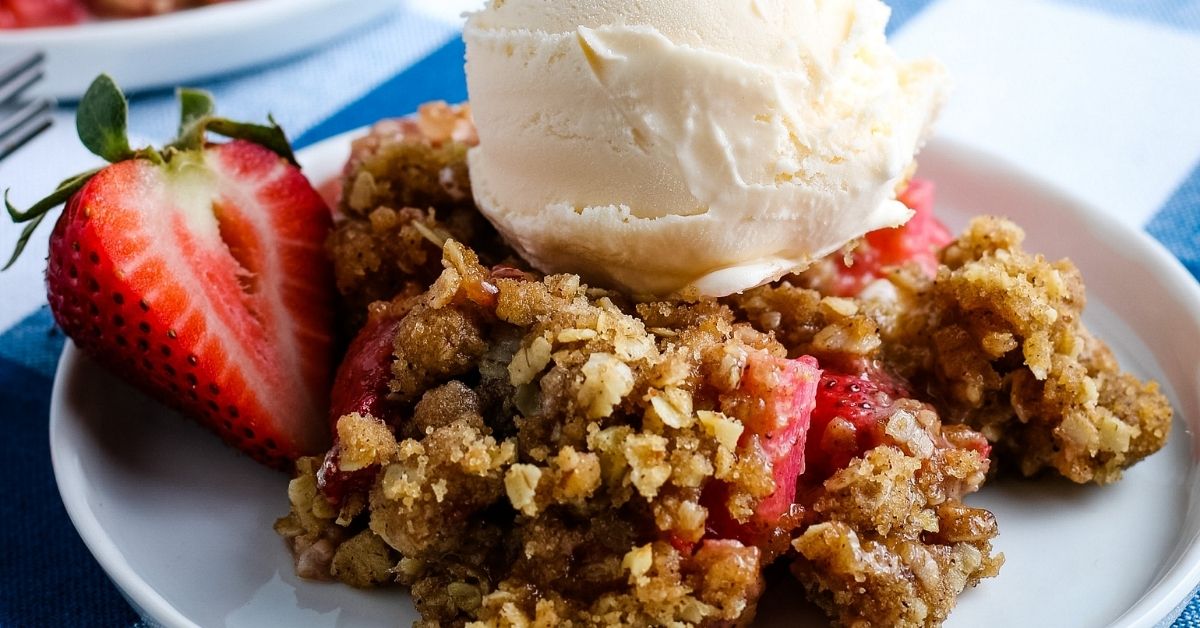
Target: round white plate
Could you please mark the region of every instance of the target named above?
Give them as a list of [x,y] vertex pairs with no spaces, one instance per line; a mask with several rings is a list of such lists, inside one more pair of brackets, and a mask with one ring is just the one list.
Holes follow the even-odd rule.
[[[1114,347],[1126,368],[1162,382],[1178,414],[1167,448],[1131,470],[1120,484],[1104,488],[1075,486],[1063,481],[1003,481],[986,487],[970,501],[995,511],[1001,531],[997,544],[1008,558],[999,576],[964,594],[947,626],[1148,627],[1170,623],[1200,581],[1200,484],[1196,477],[1200,407],[1200,287],[1169,254],[1147,236],[1115,224],[1033,178],[987,157],[944,142],[933,142],[922,155],[922,174],[939,185],[939,212],[955,229],[980,212],[1007,215],[1028,228],[1030,249],[1072,258],[1082,269],[1089,287],[1088,323]],[[60,492],[75,527],[108,574],[145,616],[166,626],[404,626],[417,617],[406,594],[397,589],[367,593],[339,585],[301,581],[293,574],[291,557],[270,526],[287,511],[286,477],[259,466],[220,444],[217,439],[120,384],[68,346],[59,366],[51,408],[51,450]],[[823,625],[792,584],[782,582],[768,592],[760,612],[760,626]],[[314,182],[336,176],[349,150],[345,135],[300,153]]]
[[153,17],[93,22],[61,27],[0,31],[0,56],[40,50],[46,54],[45,79],[35,88],[38,93],[64,99],[78,99],[98,73],[108,72],[129,92],[182,84],[279,60],[317,47],[376,18],[397,5],[397,0],[241,0]]

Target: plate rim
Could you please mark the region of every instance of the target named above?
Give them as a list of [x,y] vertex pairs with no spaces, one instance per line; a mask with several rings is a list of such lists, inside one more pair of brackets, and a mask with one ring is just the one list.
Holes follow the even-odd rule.
[[340,4],[342,0],[240,0],[236,1],[199,7],[152,16],[115,19],[64,25],[17,29],[0,30],[0,44],[18,43],[43,45],[47,43],[81,42],[133,36],[156,28],[161,29],[184,24],[194,28],[198,21],[203,26],[215,25],[248,18],[274,17],[302,13],[306,11]]
[[[70,474],[62,441],[62,429],[65,379],[83,356],[69,340],[64,346],[55,374],[49,411],[49,429],[51,460],[58,491],[71,522],[89,550],[118,589],[140,613],[169,628],[193,628],[198,626],[173,606],[130,566],[112,539],[86,506],[86,497],[81,478]],[[992,154],[962,142],[936,136],[930,143],[945,153],[958,156],[972,164],[972,168],[996,173],[1001,178],[1020,180],[1056,201],[1066,211],[1091,221],[1102,231],[1118,230],[1132,238],[1133,252],[1157,272],[1174,295],[1176,304],[1200,322],[1200,284],[1174,255],[1145,231],[1128,225],[1064,190],[1053,182]],[[1187,542],[1176,560],[1110,627],[1145,628],[1170,625],[1190,601],[1200,586],[1200,530],[1191,531],[1189,539],[1186,528],[1177,539],[1177,543]],[[349,152],[349,141],[367,131],[368,127],[362,127],[318,141],[296,152],[305,168],[322,167],[332,173]],[[1189,492],[1187,520],[1193,520],[1200,512],[1200,480],[1194,466],[1183,489]],[[1198,455],[1197,443],[1194,437],[1189,444],[1194,461]],[[1191,432],[1188,418],[1175,416]],[[1192,421],[1200,423],[1200,417],[1192,417]]]
[[[399,0],[241,0],[148,17],[110,20],[55,27],[0,30],[0,54],[15,56],[37,50],[45,54],[45,77],[32,88],[32,93],[72,103],[81,98],[95,74],[110,72],[130,94],[165,90],[180,84],[212,80],[300,56],[383,19],[400,8]],[[230,44],[253,38],[260,44],[244,47]],[[146,53],[155,53],[156,62],[144,62]]]

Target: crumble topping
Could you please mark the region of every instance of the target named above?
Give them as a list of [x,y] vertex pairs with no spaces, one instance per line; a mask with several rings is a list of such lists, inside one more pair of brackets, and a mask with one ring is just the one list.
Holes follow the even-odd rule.
[[[685,619],[696,626],[748,621],[762,589],[760,570],[814,525],[836,522],[851,533],[884,545],[880,552],[921,551],[921,556],[957,556],[966,550],[930,535],[946,528],[971,529],[960,517],[979,516],[957,500],[981,484],[988,460],[943,438],[937,415],[915,399],[893,414],[887,429],[893,463],[840,474],[809,488],[807,506],[753,541],[712,536],[712,508],[724,509],[737,526],[751,521],[760,502],[774,492],[773,464],[757,437],[747,438],[747,415],[758,403],[741,391],[755,359],[783,360],[787,350],[769,335],[738,319],[732,307],[713,301],[628,304],[617,295],[589,290],[574,277],[552,276],[542,280],[491,278],[470,252],[451,240],[446,246],[445,271],[458,277],[490,277],[496,291],[474,290],[465,281],[438,281],[398,326],[391,391],[412,407],[412,419],[400,422],[394,444],[375,442],[384,422],[351,413],[338,422],[339,435],[355,451],[385,452],[362,519],[335,531],[333,519],[295,511],[286,521],[317,522],[306,534],[332,540],[335,566],[338,552],[359,552],[377,562],[379,543],[362,540],[344,551],[345,539],[374,534],[388,547],[399,581],[411,587],[425,621],[448,625],[549,621],[601,625],[652,625]],[[1001,560],[990,552],[994,526],[974,541],[975,562],[954,565],[962,583],[937,595],[912,584],[907,594],[927,605],[930,617],[944,617],[961,588],[993,573]],[[798,539],[795,572],[814,593],[830,586],[820,553],[805,554]],[[484,369],[483,354],[498,344],[511,348],[506,368]],[[364,569],[324,574],[362,587],[376,572]],[[864,497],[874,491],[880,508],[868,507]],[[835,318],[847,313],[846,307],[833,307]],[[913,529],[897,522],[924,521]]]
[[929,277],[913,266],[901,268],[847,306],[802,285],[822,286],[823,271],[749,291],[729,299],[751,322],[768,323],[792,355],[812,354],[822,361],[839,359],[838,354],[856,354],[887,364],[937,406],[945,422],[965,424],[983,433],[996,448],[996,461],[1028,477],[1050,469],[1075,482],[1107,484],[1119,479],[1123,470],[1163,447],[1170,429],[1172,409],[1155,382],[1143,382],[1121,371],[1109,348],[1083,326],[1084,288],[1078,269],[1068,260],[1050,261],[1022,250],[1024,232],[1012,222],[997,217],[979,217],[941,253],[937,277]]
[[[752,621],[767,564],[786,562],[813,600],[840,626],[937,626],[946,618],[961,591],[997,574],[1004,558],[991,549],[999,528],[992,514],[961,502],[1001,466],[1030,476],[1048,468],[1078,482],[1107,483],[1164,444],[1172,412],[1157,387],[1120,371],[1110,351],[1082,326],[1082,279],[1069,261],[1052,262],[1022,251],[1020,228],[999,218],[980,218],[942,252],[936,278],[911,267],[897,269],[855,298],[822,295],[820,269],[728,298],[635,302],[618,293],[590,288],[571,275],[539,276],[513,257],[470,205],[464,158],[473,137],[465,109],[435,107],[408,121],[382,124],[357,145],[347,170],[342,222],[328,244],[354,324],[366,313],[398,319],[388,392],[395,416],[346,415],[337,424],[342,469],[367,474],[368,483],[331,501],[321,494],[318,458],[302,460],[289,490],[292,512],[275,525],[295,554],[298,574],[360,586],[408,586],[425,626],[604,625],[745,625]],[[776,491],[775,465],[759,412],[780,383],[754,367],[805,356],[843,372],[864,370],[901,383],[870,447],[826,475],[803,473],[790,510],[765,525],[757,513]],[[809,449],[857,442],[854,424],[836,417]]]
[[422,293],[441,272],[441,246],[448,237],[475,244],[478,251],[489,254],[496,263],[509,256],[506,247],[473,205],[466,163],[467,150],[478,143],[468,106],[450,106],[443,103],[432,103],[422,106],[415,117],[379,121],[368,134],[354,142],[344,172],[340,224],[326,246],[334,263],[337,285],[344,299],[345,317],[354,325],[361,324],[363,310],[374,301],[388,301],[404,289]]
[[1110,483],[1119,479],[1123,470],[1164,446],[1173,412],[1155,382],[1143,382],[1120,370],[1109,348],[1084,327],[1081,316],[1085,303],[1083,280],[1070,260],[1051,262],[1021,250],[1024,232],[1009,221],[988,217],[975,219],[964,233],[941,253],[942,266],[935,280],[914,280],[908,299],[925,294],[918,306],[903,314],[887,338],[889,347],[904,346],[924,363],[908,375],[928,383],[944,408],[945,418],[978,429],[1000,449],[999,458],[1028,476],[1049,468],[1076,482]]

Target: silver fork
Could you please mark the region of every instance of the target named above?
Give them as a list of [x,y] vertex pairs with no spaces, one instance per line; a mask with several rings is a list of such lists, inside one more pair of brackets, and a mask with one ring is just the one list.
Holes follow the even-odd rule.
[[52,125],[55,102],[52,98],[42,98],[24,99],[25,92],[44,77],[44,53],[36,52],[0,63],[0,161],[7,157]]

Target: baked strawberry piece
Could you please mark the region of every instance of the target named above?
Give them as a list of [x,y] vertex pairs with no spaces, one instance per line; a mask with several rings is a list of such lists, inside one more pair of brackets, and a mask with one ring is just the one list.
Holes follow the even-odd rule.
[[812,438],[808,445],[807,456],[814,478],[826,478],[834,472],[847,466],[850,460],[881,444],[882,427],[879,420],[889,417],[894,404],[894,398],[874,381],[863,376],[825,372],[817,389],[817,399],[811,426]]
[[786,540],[787,533],[800,524],[799,511],[795,508],[797,479],[806,471],[805,445],[821,373],[816,360],[809,356],[793,359],[778,358],[764,352],[756,352],[749,355],[737,391],[721,400],[725,413],[739,420],[744,427],[739,446],[762,452],[771,465],[774,490],[755,504],[751,517],[740,517],[729,512],[729,492],[723,483],[713,483],[706,494],[704,504],[709,510],[709,535],[715,538],[736,539],[749,545],[764,546],[769,555],[781,551],[771,540]]
[[[298,456],[322,451],[328,444],[326,415],[332,359],[333,293],[331,271],[321,247],[331,228],[330,211],[296,165],[280,128],[241,124],[213,116],[212,100],[202,92],[184,91],[181,137],[165,149],[131,149],[126,138],[126,103],[109,77],[101,76],[80,102],[78,127],[85,146],[112,164],[65,181],[52,195],[24,213],[8,206],[13,219],[27,223],[17,254],[50,209],[65,201],[66,207],[51,235],[46,279],[50,306],[59,325],[80,349],[139,388],[216,431],[222,438],[263,463],[286,468]],[[206,130],[234,138],[226,144],[208,143]]]
[[746,438],[756,438],[772,463],[775,491],[759,503],[755,513],[757,520],[776,521],[788,512],[794,501],[797,478],[805,472],[805,445],[821,374],[815,358],[807,356],[792,360],[758,354],[751,357],[743,374],[740,390],[730,414],[741,419],[746,428]]
[[216,4],[230,0],[86,0],[90,10],[97,15],[107,17],[137,17],[155,15],[201,6]]
[[[329,417],[330,430],[336,441],[337,425],[341,417],[353,414],[385,424],[394,417],[396,410],[388,399],[389,386],[394,358],[394,344],[402,317],[381,313],[370,317],[348,348],[336,374],[332,390]],[[332,503],[340,503],[348,492],[368,487],[373,480],[376,469],[363,469],[345,473],[340,467],[341,449],[338,442],[327,453],[317,478],[322,492]]]
[[935,187],[931,181],[914,179],[897,198],[915,212],[913,217],[903,226],[869,232],[848,257],[838,253],[826,259],[804,274],[812,284],[826,294],[838,296],[855,296],[865,287],[897,267],[910,263],[914,264],[929,277],[936,275],[938,265],[937,252],[953,239],[951,233],[933,214]]

